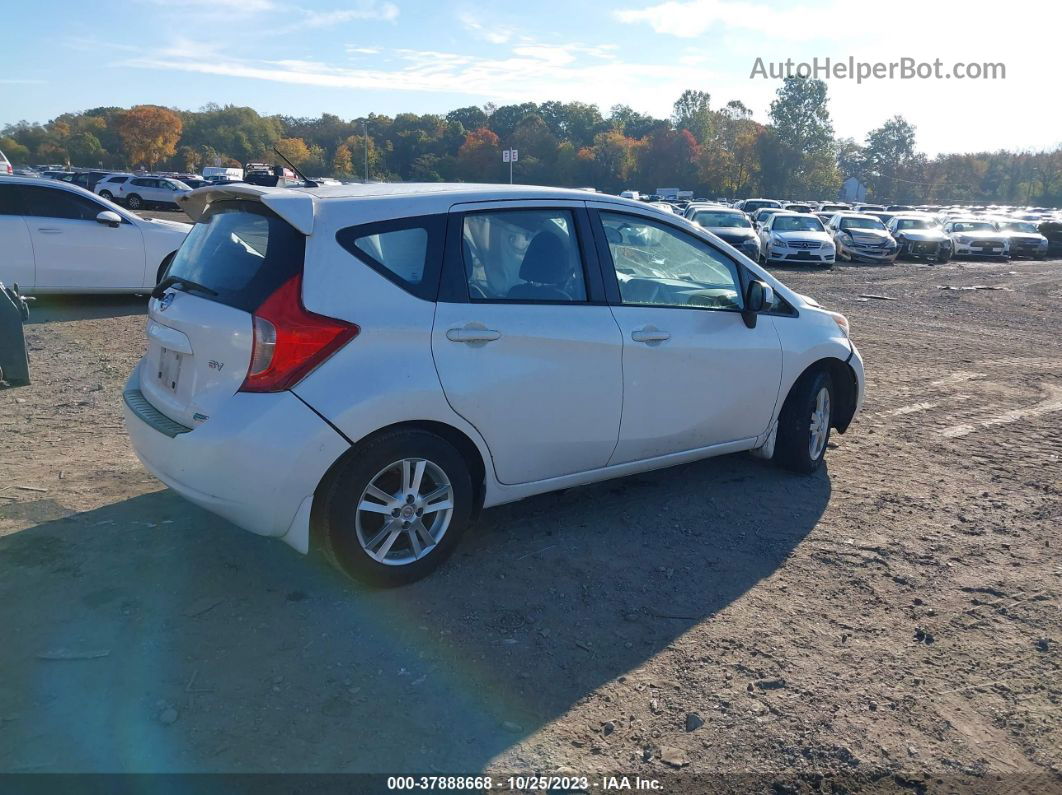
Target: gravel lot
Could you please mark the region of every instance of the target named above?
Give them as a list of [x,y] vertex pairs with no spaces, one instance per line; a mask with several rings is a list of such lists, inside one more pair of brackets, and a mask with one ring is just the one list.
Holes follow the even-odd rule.
[[121,386],[143,348],[144,298],[71,298],[38,300],[28,327],[34,384],[0,392],[0,771],[285,771],[626,773],[672,780],[671,792],[723,789],[739,780],[675,778],[692,774],[756,773],[746,785],[786,792],[887,784],[915,791],[945,785],[1047,789],[1062,784],[1062,615],[1059,598],[1062,579],[1062,334],[1062,261],[840,267],[828,272],[785,272],[782,280],[849,316],[867,365],[868,396],[863,414],[827,455],[828,470],[806,480],[740,454],[489,509],[442,571],[411,587],[378,593],[349,585],[314,559],[243,531],[181,500],[144,472],[131,450],[121,422]]

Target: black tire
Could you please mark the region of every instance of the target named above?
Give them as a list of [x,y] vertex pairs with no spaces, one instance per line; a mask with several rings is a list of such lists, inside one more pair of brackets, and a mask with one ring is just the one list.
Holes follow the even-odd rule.
[[129,209],[134,210],[140,210],[143,205],[141,198],[136,194],[130,194],[126,199],[126,204]]
[[951,249],[944,249],[942,253],[937,257],[936,261],[940,264],[945,264],[949,262],[952,258],[952,254]]
[[[358,445],[340,466],[328,483],[320,513],[325,523],[321,539],[324,554],[338,569],[351,578],[373,586],[390,587],[411,583],[428,575],[450,555],[471,522],[475,505],[474,491],[468,467],[461,455],[450,443],[430,432],[413,429],[399,429],[371,437]],[[369,484],[389,465],[410,458],[425,459],[441,469],[449,481],[453,496],[453,507],[449,524],[438,543],[422,557],[399,566],[382,563],[369,556],[359,540],[356,525],[357,504]],[[392,548],[412,548],[406,533],[402,533]],[[380,522],[390,521],[390,517],[381,517]]]
[[99,195],[103,198],[113,201],[113,194],[107,190],[102,190]]
[[[821,466],[829,441],[834,395],[831,377],[825,371],[819,370],[803,375],[792,388],[780,414],[773,458],[774,462],[781,467],[803,474],[813,473]],[[822,389],[826,389],[829,402],[830,416],[820,450],[814,458],[811,453],[811,424],[819,393]]]

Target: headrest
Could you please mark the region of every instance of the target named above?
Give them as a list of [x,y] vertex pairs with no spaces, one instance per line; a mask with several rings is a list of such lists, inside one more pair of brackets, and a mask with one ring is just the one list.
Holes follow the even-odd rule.
[[565,244],[559,235],[545,230],[537,233],[527,248],[520,267],[519,276],[522,280],[539,284],[560,285],[565,284],[570,273],[570,263]]

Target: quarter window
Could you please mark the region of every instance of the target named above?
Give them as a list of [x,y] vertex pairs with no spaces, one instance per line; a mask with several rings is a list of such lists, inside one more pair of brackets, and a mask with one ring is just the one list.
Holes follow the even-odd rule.
[[557,209],[519,209],[466,214],[464,218],[462,242],[463,261],[471,300],[508,301],[581,302],[587,300],[585,281],[573,216],[570,211]]
[[742,306],[738,267],[732,260],[700,239],[665,224],[638,216],[601,211],[600,216],[619,283],[621,299],[624,304],[736,310]]
[[443,239],[445,232],[446,216],[441,214],[400,219],[345,228],[336,233],[336,240],[344,249],[394,283],[421,298],[435,299],[438,283],[438,269],[441,265]]

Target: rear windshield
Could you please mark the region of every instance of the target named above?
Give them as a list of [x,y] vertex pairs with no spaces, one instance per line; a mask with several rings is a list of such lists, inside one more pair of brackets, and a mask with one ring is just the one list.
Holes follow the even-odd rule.
[[750,224],[746,216],[739,212],[700,211],[694,214],[694,221],[701,226],[708,228],[750,228]]
[[233,200],[214,203],[192,229],[168,269],[166,276],[186,278],[215,292],[216,296],[190,289],[194,294],[252,313],[280,286],[302,271],[304,259],[305,237],[259,202]]

